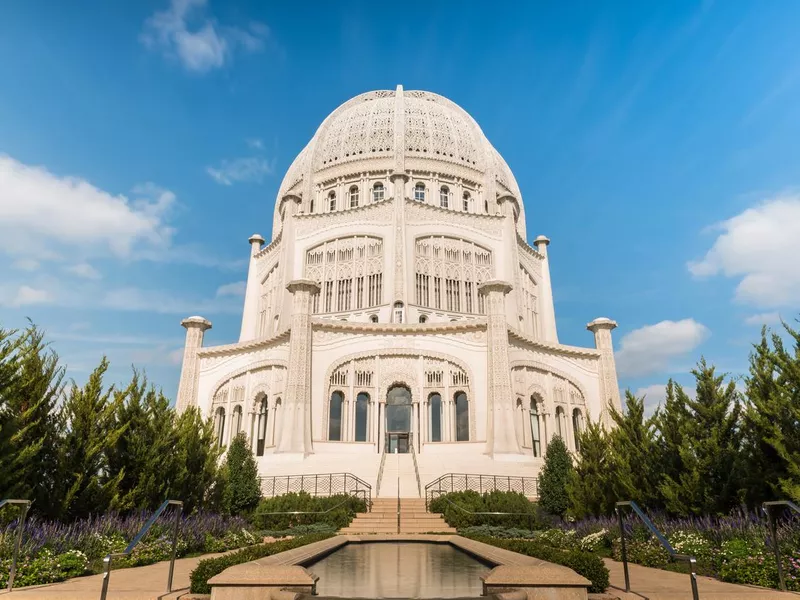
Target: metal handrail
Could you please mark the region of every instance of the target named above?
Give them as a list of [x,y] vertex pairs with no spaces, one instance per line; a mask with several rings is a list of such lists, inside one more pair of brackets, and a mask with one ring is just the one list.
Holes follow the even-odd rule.
[[25,519],[30,508],[31,504],[31,500],[15,499],[4,499],[0,501],[0,508],[6,505],[21,505],[21,513],[18,524],[18,529],[12,555],[12,560],[11,567],[9,572],[8,591],[12,591],[16,570],[19,548],[20,548]]
[[410,448],[412,455],[412,459],[416,477],[418,493],[421,497],[422,494],[422,488],[417,459],[417,458],[413,442],[410,442]]
[[[314,496],[320,496],[335,495],[340,493],[351,494],[355,491],[361,491],[363,487],[369,511],[371,510],[372,500],[372,486],[364,480],[349,472],[340,472],[336,473],[287,475],[273,476],[263,476],[259,478],[259,482],[262,495],[269,497],[274,497],[281,494],[300,491],[308,493]],[[278,490],[278,482],[285,482],[283,493]],[[334,490],[334,483],[341,486],[341,490]],[[299,489],[291,489],[296,487],[299,481]],[[351,489],[354,483],[355,490]]]
[[666,538],[656,527],[649,518],[634,501],[621,501],[615,503],[615,511],[617,514],[621,538],[621,546],[622,558],[625,582],[625,591],[630,592],[630,585],[627,556],[624,526],[621,507],[629,507],[636,514],[650,532],[668,553],[673,560],[678,560],[685,561],[689,564],[690,570],[690,580],[693,600],[699,600],[699,596],[697,584],[696,563],[696,559],[694,556],[678,553],[672,546]]
[[777,534],[777,527],[771,508],[778,506],[790,509],[797,513],[800,513],[800,508],[793,502],[785,500],[779,501],[771,501],[762,503],[762,511],[766,514],[773,543],[773,549],[776,561],[780,587],[782,591],[787,591],[783,571],[779,545]]
[[400,494],[400,478],[399,459],[399,455],[398,450],[399,449],[395,448],[395,455],[397,458],[397,521],[397,533],[400,533],[401,523],[401,517]]
[[386,457],[387,453],[384,451],[381,455],[381,460],[377,477],[376,486],[376,498],[379,497],[381,482],[385,466]]
[[[524,495],[529,496],[526,492],[529,486],[533,488],[535,494],[538,495],[538,478],[533,477],[456,473],[448,473],[442,475],[425,486],[426,510],[434,493],[461,491],[469,489],[481,493],[498,490],[503,491],[512,491],[512,484],[519,484]],[[455,489],[457,480],[460,484],[463,479],[463,489]],[[444,484],[449,483],[449,488]],[[477,486],[474,485],[477,479]]]
[[433,490],[432,493],[444,494],[443,499],[449,504],[467,514],[474,516],[523,516],[527,517],[529,530],[533,532],[533,527],[534,513],[528,513],[507,512],[491,511],[471,511],[455,503],[445,496],[448,492],[441,490]]
[[166,593],[170,593],[172,590],[174,567],[177,545],[177,539],[183,507],[183,501],[175,500],[165,500],[156,511],[144,525],[128,545],[125,550],[121,552],[108,554],[103,560],[104,568],[100,600],[105,600],[107,595],[110,578],[111,566],[112,559],[130,555],[135,547],[148,532],[160,515],[170,506],[176,506],[180,508],[175,513],[175,518],[172,539],[172,548]]

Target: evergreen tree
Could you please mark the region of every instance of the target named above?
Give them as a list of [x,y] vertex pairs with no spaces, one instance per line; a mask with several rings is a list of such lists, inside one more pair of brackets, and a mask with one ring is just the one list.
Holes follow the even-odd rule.
[[610,480],[613,476],[610,458],[610,446],[607,432],[601,424],[589,421],[585,429],[580,435],[580,449],[568,488],[571,509],[571,513],[578,518],[611,514],[613,510],[615,500]]
[[659,505],[658,485],[660,478],[658,469],[654,417],[644,418],[644,398],[638,398],[629,391],[626,391],[626,410],[621,414],[611,407],[611,416],[615,425],[610,434],[610,446],[613,475],[611,482],[611,489],[616,500],[632,500],[643,506],[654,507]]
[[257,466],[244,431],[240,432],[233,439],[227,451],[225,466],[227,478],[224,494],[224,504],[226,511],[232,515],[247,515],[255,509],[261,498],[261,492]]
[[665,477],[677,481],[683,468],[680,453],[682,438],[682,431],[689,417],[687,405],[688,397],[682,387],[671,379],[667,382],[665,404],[657,410],[655,417],[655,425],[658,433],[656,442],[658,459],[656,468],[659,474],[659,491]]
[[156,509],[166,498],[176,474],[175,458],[173,453],[177,437],[174,427],[174,412],[161,392],[148,385],[147,378],[134,370],[133,378],[127,388],[117,393],[117,408],[114,421],[118,427],[125,427],[126,431],[109,452],[109,469],[112,474],[122,473],[119,489],[119,496],[115,507],[121,510],[144,509]]
[[125,472],[111,473],[108,464],[108,455],[125,431],[126,426],[117,424],[115,418],[120,399],[114,397],[113,386],[104,391],[103,378],[108,368],[108,361],[104,356],[101,363],[91,374],[86,384],[82,388],[73,382],[61,413],[66,432],[61,444],[59,460],[61,491],[61,516],[71,519],[79,518],[105,511],[117,498],[119,484]]
[[741,405],[734,381],[724,384],[725,375],[717,376],[714,368],[701,359],[697,367],[692,372],[696,380],[696,399],[687,399],[688,416],[681,430],[680,454],[682,469],[677,479],[666,476],[661,486],[667,509],[671,512],[682,514],[725,514],[740,501],[742,481],[741,442],[741,431],[739,425]]
[[543,468],[539,478],[539,505],[547,512],[554,515],[563,516],[569,507],[569,497],[567,487],[572,475],[573,468],[571,458],[563,439],[559,436],[555,436],[548,445]]
[[4,498],[17,496],[18,487],[22,481],[19,468],[28,458],[34,454],[35,450],[21,448],[18,443],[20,432],[18,418],[12,404],[14,396],[18,387],[19,357],[19,350],[23,340],[16,335],[17,331],[0,329],[0,497]]
[[177,439],[174,452],[176,468],[175,477],[169,493],[172,498],[183,500],[185,513],[190,513],[196,509],[209,508],[206,504],[206,498],[216,491],[221,497],[222,491],[217,484],[219,450],[216,443],[212,421],[203,419],[197,407],[190,407],[176,419],[176,431]]

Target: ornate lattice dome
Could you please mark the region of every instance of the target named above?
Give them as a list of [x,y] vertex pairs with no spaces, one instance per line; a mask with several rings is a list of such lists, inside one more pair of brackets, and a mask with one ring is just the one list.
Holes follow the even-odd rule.
[[342,104],[325,119],[309,143],[292,163],[280,187],[277,206],[285,196],[310,194],[314,186],[328,180],[364,170],[417,171],[426,170],[475,180],[488,190],[493,188],[498,198],[506,195],[514,197],[521,212],[522,200],[516,180],[505,161],[490,143],[475,120],[463,109],[448,99],[428,91],[405,91],[399,85],[397,90],[380,90],[364,93]]

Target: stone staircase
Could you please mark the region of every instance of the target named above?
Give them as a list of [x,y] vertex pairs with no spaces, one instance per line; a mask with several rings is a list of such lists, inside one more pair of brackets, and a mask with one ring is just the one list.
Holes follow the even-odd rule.
[[[398,533],[397,524],[397,498],[378,498],[373,501],[372,511],[367,513],[359,513],[349,526],[340,530],[340,534]],[[425,506],[425,500],[421,498],[400,498],[400,533],[456,533],[455,529],[448,526],[441,515],[427,512]]]

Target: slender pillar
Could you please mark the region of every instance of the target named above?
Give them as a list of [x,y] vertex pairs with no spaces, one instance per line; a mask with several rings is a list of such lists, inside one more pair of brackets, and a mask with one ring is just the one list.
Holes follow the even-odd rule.
[[508,329],[505,311],[505,296],[513,287],[506,282],[494,280],[486,282],[480,285],[478,292],[485,295],[485,303],[488,320],[487,332],[488,344],[487,360],[488,384],[487,405],[488,403],[487,442],[486,453],[492,456],[496,454],[517,454],[521,452],[515,433],[514,417],[515,409],[515,397],[512,392],[508,351]]
[[289,348],[289,361],[286,390],[279,442],[276,453],[299,453],[305,456],[313,452],[311,430],[311,367],[312,333],[310,317],[312,295],[319,292],[319,286],[313,281],[300,279],[290,282],[286,287],[292,295],[292,304],[293,308]]
[[[245,295],[241,329],[239,342],[255,339],[258,335],[259,309],[259,302],[261,283],[258,279],[257,264],[256,256],[264,242],[264,238],[258,234],[254,234],[249,239],[251,249]],[[277,304],[278,299],[274,300]]]
[[205,330],[212,328],[211,322],[199,316],[195,316],[182,320],[181,324],[186,330],[184,353],[176,403],[176,408],[179,415],[189,406],[198,406],[197,389],[199,370],[197,352],[202,347]]
[[543,257],[541,268],[542,273],[539,286],[541,290],[539,297],[541,309],[540,315],[542,328],[541,335],[541,340],[551,342],[558,343],[552,287],[551,282],[547,247],[551,241],[546,237],[541,235],[534,240],[534,244],[538,253]]
[[610,415],[609,406],[613,406],[618,412],[622,411],[621,402],[615,364],[611,331],[617,327],[617,322],[602,316],[587,324],[587,329],[593,332],[595,339],[595,348],[600,351],[600,370],[599,368],[601,403],[601,420],[608,428],[613,425]]

